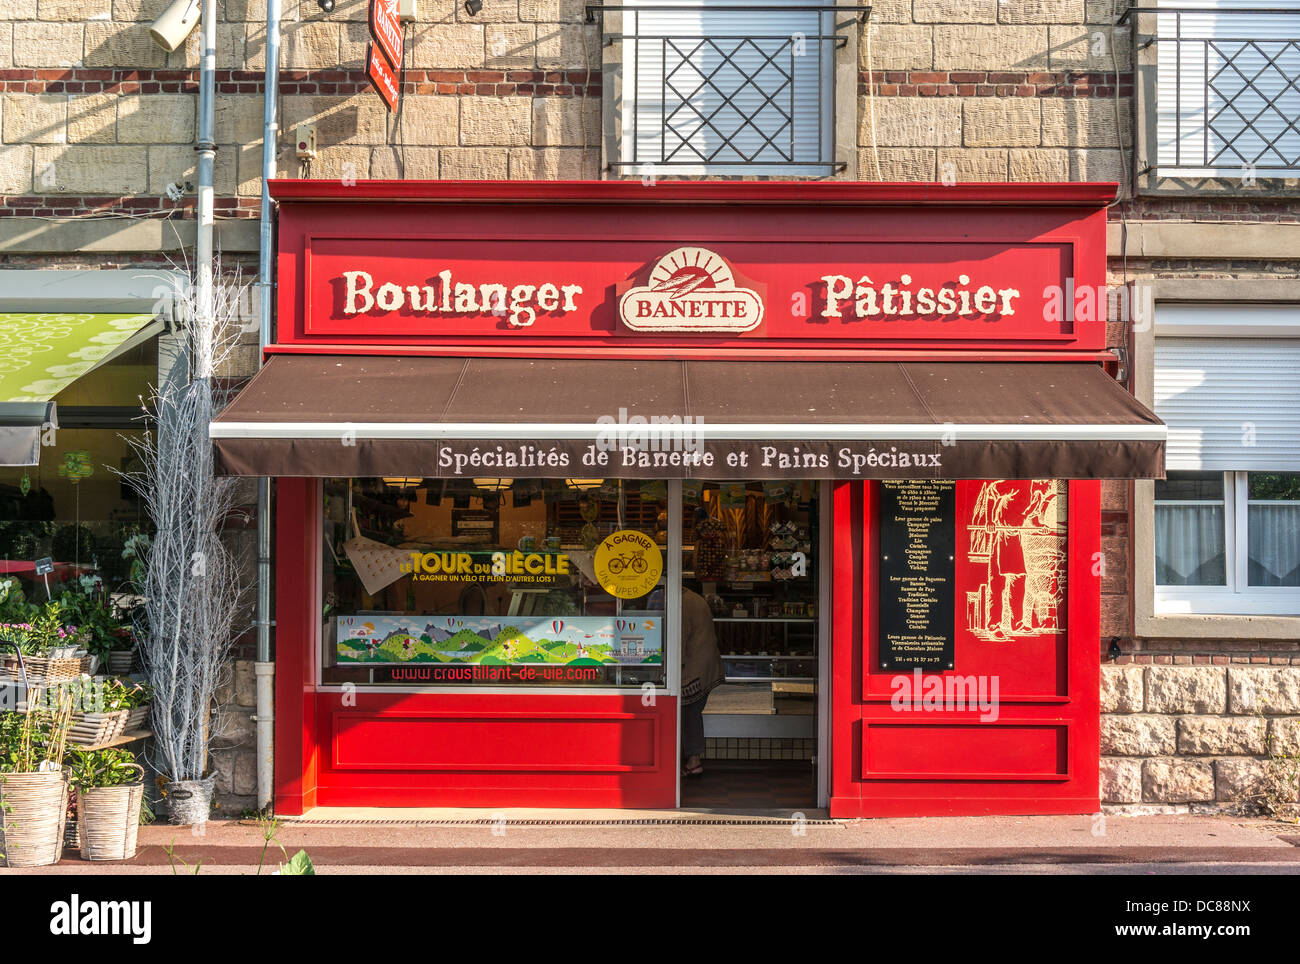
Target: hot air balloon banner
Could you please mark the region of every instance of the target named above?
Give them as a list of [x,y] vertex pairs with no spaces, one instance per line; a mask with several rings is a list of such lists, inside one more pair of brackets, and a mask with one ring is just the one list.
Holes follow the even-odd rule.
[[333,621],[337,664],[403,665],[408,664],[619,666],[662,665],[662,618],[656,617],[567,616],[563,617],[522,616],[370,615],[337,615]]

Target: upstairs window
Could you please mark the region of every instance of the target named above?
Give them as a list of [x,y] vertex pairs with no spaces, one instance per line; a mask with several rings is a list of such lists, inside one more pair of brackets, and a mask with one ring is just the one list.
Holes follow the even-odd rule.
[[[843,33],[836,33],[836,16],[826,3],[774,2],[629,2],[623,12],[621,40],[624,50],[618,174],[663,176],[708,175],[828,176],[842,167],[833,158],[834,50],[847,42]],[[839,16],[841,28],[856,23],[856,9]]]
[[1291,0],[1197,0],[1178,2],[1159,3],[1170,11],[1157,13],[1156,173],[1162,177],[1238,177],[1249,183],[1258,178],[1300,175],[1300,12]]

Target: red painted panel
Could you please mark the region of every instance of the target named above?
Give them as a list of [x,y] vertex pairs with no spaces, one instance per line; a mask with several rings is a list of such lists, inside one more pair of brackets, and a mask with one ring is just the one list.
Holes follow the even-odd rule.
[[[304,336],[326,339],[363,334],[371,338],[485,336],[510,339],[546,337],[616,337],[630,335],[618,318],[618,291],[643,278],[650,267],[676,245],[671,241],[574,240],[558,249],[523,240],[454,237],[453,230],[420,238],[365,237],[352,233],[337,234],[333,224],[328,235],[314,234],[308,240]],[[730,263],[740,285],[758,292],[768,306],[764,321],[755,329],[726,337],[750,340],[918,339],[964,341],[996,337],[1004,341],[1073,343],[1073,321],[1045,321],[1044,288],[1071,275],[1073,246],[1065,242],[1008,244],[1004,239],[946,244],[920,238],[869,243],[778,243],[730,240],[710,243],[708,249]],[[537,309],[530,295],[521,301],[522,316],[511,318],[512,300],[502,301],[499,310],[456,311],[453,294],[457,284],[537,287],[549,283],[563,291],[550,311]],[[852,295],[828,309],[825,276],[847,279],[839,283],[855,287],[859,279],[871,279],[881,316],[857,317]],[[904,317],[884,317],[884,310],[904,311],[904,293],[911,312],[920,291],[941,292],[947,287],[953,306],[943,314],[939,306]],[[1007,295],[995,297],[991,311],[960,314],[959,298],[985,286]],[[823,316],[830,309],[841,317]]]
[[276,635],[275,804],[278,814],[295,815],[317,806],[440,806],[673,807],[676,801],[676,700],[660,696],[653,706],[644,706],[640,694],[563,695],[522,691],[517,694],[316,691],[315,681],[316,648],[319,640],[320,507],[318,479],[276,479]]
[[[845,816],[1073,813],[1095,812],[1099,805],[1099,732],[1098,659],[1100,579],[1093,563],[1100,544],[1099,482],[1069,482],[1064,491],[1026,482],[1001,483],[990,490],[982,481],[957,482],[958,521],[956,574],[955,667],[951,672],[922,674],[919,694],[915,674],[880,673],[874,611],[877,584],[878,504],[876,483],[845,483],[836,490],[834,655],[832,815]],[[926,681],[943,681],[945,695],[956,676],[983,685],[986,699],[997,681],[997,719],[972,710],[969,703],[925,703]],[[852,604],[841,612],[844,597]]]
[[655,770],[660,764],[657,717],[565,712],[539,719],[528,714],[448,712],[414,712],[400,709],[372,715],[336,711],[332,715],[333,769],[391,769],[505,771],[625,772]]
[[278,813],[295,816],[316,805],[319,750],[317,743],[316,717],[310,691],[314,678],[313,655],[319,616],[320,524],[319,482],[315,479],[279,478],[275,486],[275,619],[275,806]]
[[1068,775],[1068,725],[1001,721],[994,723],[917,723],[875,722],[864,723],[863,775],[868,780],[926,779],[955,780],[986,779],[1058,779]]
[[314,699],[322,741],[317,800],[321,806],[439,806],[673,807],[676,793],[676,702],[662,697],[651,707],[642,706],[640,695],[592,695],[448,693],[357,693],[344,702],[342,692],[316,692]]
[[862,787],[853,761],[861,758],[860,737],[862,662],[865,650],[863,638],[864,627],[872,625],[864,616],[861,576],[864,486],[858,483],[836,482],[833,487],[832,531],[831,691],[831,754],[830,795],[832,802],[844,801],[843,807],[850,813],[859,806]]

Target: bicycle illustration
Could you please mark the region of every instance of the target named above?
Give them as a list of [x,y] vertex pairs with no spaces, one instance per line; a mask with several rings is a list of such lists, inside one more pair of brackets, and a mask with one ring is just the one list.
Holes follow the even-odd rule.
[[643,556],[644,550],[640,551],[610,557],[608,561],[609,572],[617,576],[629,568],[634,574],[644,574],[649,567]]

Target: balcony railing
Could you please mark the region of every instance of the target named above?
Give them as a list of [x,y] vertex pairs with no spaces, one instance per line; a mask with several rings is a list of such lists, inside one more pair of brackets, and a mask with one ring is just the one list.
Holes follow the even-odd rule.
[[623,173],[829,175],[846,166],[833,156],[833,129],[836,88],[834,51],[848,44],[844,30],[869,13],[870,7],[838,7],[827,4],[702,5],[639,4],[587,6],[588,19],[615,12],[622,14],[622,31],[604,33],[605,43],[622,43],[623,95],[619,157],[609,163]]
[[1156,78],[1154,104],[1149,99],[1142,109],[1154,112],[1154,126],[1148,121],[1151,167],[1161,177],[1227,177],[1250,181],[1256,178],[1300,175],[1300,9],[1267,7],[1133,7],[1120,21],[1135,13],[1154,14],[1155,35],[1142,38],[1140,49],[1156,46]]

